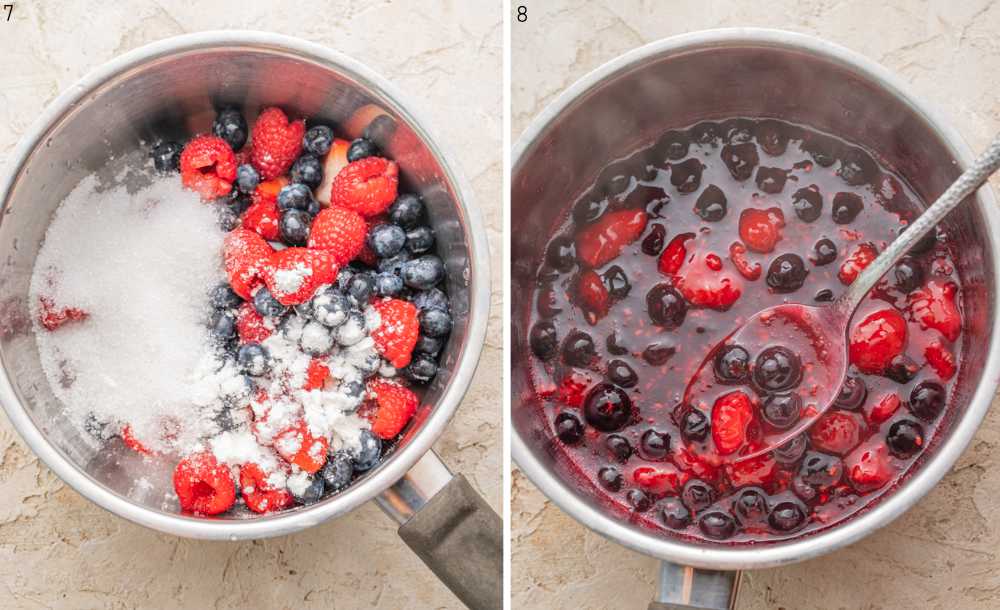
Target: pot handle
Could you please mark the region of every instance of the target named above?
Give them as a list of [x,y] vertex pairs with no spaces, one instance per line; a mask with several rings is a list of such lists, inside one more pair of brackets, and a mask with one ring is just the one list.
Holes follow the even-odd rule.
[[477,610],[499,610],[502,606],[502,520],[475,491],[463,475],[453,475],[433,451],[428,451],[404,477],[375,499],[380,507],[400,524],[398,534],[444,584],[468,607]]
[[705,570],[663,561],[660,567],[658,598],[650,603],[648,610],[694,610],[698,609],[719,610],[731,610],[735,607],[741,576],[741,571],[721,571]]

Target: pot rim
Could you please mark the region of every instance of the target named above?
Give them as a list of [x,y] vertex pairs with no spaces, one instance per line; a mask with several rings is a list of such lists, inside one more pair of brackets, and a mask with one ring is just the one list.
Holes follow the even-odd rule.
[[[993,320],[984,372],[962,418],[957,421],[949,438],[902,485],[874,506],[829,529],[790,541],[733,547],[681,542],[633,527],[582,501],[569,485],[540,463],[516,428],[511,428],[511,451],[514,462],[547,497],[575,519],[605,537],[637,551],[664,560],[702,568],[726,570],[773,567],[806,560],[851,544],[898,518],[929,491],[946,474],[970,442],[990,406],[1000,379],[1000,329]],[[512,150],[512,176],[516,176],[519,162],[535,144],[551,122],[576,101],[609,79],[664,55],[688,51],[737,46],[773,47],[808,53],[837,64],[876,83],[925,121],[945,144],[961,168],[968,167],[974,157],[969,147],[938,111],[912,94],[901,80],[884,67],[857,52],[810,35],[768,28],[720,28],[687,33],[659,40],[622,54],[580,78],[550,103],[527,127]],[[994,260],[1000,253],[1000,211],[993,193],[988,185],[978,191],[978,207],[989,227],[988,238]],[[994,285],[1000,285],[1000,265],[993,266]]]
[[464,396],[473,377],[484,344],[490,305],[489,247],[480,212],[473,204],[472,188],[451,155],[441,148],[439,138],[432,137],[426,120],[412,101],[389,81],[360,62],[317,43],[268,32],[226,30],[186,34],[157,41],[125,53],[92,70],[58,96],[24,134],[0,180],[0,219],[13,187],[31,154],[41,145],[48,131],[79,105],[89,103],[86,96],[128,71],[170,55],[216,48],[245,48],[288,55],[342,74],[389,104],[411,127],[437,159],[456,195],[470,249],[470,263],[463,276],[471,291],[467,334],[457,363],[439,400],[413,437],[375,471],[336,496],[312,506],[246,519],[223,520],[172,514],[141,506],[103,486],[80,468],[45,438],[19,401],[5,365],[0,376],[0,401],[12,423],[35,454],[72,488],[111,513],[152,529],[185,537],[222,540],[256,539],[293,533],[348,512],[370,500],[401,479],[430,448],[444,430]]

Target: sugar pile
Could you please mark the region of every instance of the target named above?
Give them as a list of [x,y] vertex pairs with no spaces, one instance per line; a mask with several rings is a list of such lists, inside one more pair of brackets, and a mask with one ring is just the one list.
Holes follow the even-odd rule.
[[183,189],[176,177],[161,178],[132,195],[122,186],[100,191],[95,176],[83,179],[59,207],[49,227],[33,273],[31,291],[33,319],[38,320],[43,296],[57,308],[74,307],[89,313],[85,323],[69,323],[55,332],[36,331],[43,367],[53,389],[74,421],[120,422],[124,415],[138,437],[156,445],[167,415],[185,424],[180,431],[192,441],[200,434],[197,424],[202,418],[195,400],[199,387],[191,383],[209,344],[204,322],[207,289],[224,279],[219,254],[223,239],[213,207],[203,204],[197,195]]

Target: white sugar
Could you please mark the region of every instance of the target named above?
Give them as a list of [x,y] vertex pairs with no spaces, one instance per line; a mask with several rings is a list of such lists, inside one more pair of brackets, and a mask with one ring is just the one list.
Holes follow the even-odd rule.
[[39,298],[51,299],[56,308],[77,307],[90,314],[84,322],[71,322],[51,333],[36,327],[41,361],[51,385],[73,419],[82,422],[90,412],[103,421],[123,421],[125,415],[136,436],[153,449],[160,449],[164,416],[181,423],[180,439],[194,439],[200,432],[189,428],[201,420],[196,411],[196,388],[191,384],[206,348],[207,337],[204,323],[206,291],[223,278],[220,255],[223,235],[212,207],[201,202],[196,194],[183,190],[176,176],[158,179],[152,185],[130,195],[123,186],[98,192],[95,177],[84,178],[59,207],[48,230],[32,278],[31,297],[35,323],[39,318]]

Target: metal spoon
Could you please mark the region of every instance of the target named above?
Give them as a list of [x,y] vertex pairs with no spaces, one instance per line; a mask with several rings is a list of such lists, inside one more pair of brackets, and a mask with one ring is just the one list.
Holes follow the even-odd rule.
[[[772,451],[808,429],[832,404],[845,380],[848,367],[848,328],[857,308],[877,282],[926,234],[1000,168],[1000,133],[987,150],[928,208],[856,277],[845,293],[831,304],[824,306],[785,304],[770,307],[757,313],[711,350],[686,387],[685,404],[710,416],[715,408],[726,410],[717,414],[716,421],[725,421],[729,430],[738,430],[745,422],[747,410],[736,393],[752,396],[749,377],[757,374],[757,366],[742,383],[728,384],[720,382],[714,368],[715,356],[723,349],[739,345],[751,355],[776,346],[787,346],[800,361],[801,379],[755,379],[757,386],[769,382],[775,386],[766,389],[781,393],[783,385],[794,385],[803,397],[799,418],[785,430],[762,434],[761,440],[751,445],[740,445],[740,438],[728,438],[720,430],[713,430],[713,445],[722,462],[743,461]],[[777,354],[782,359],[789,354]]]

